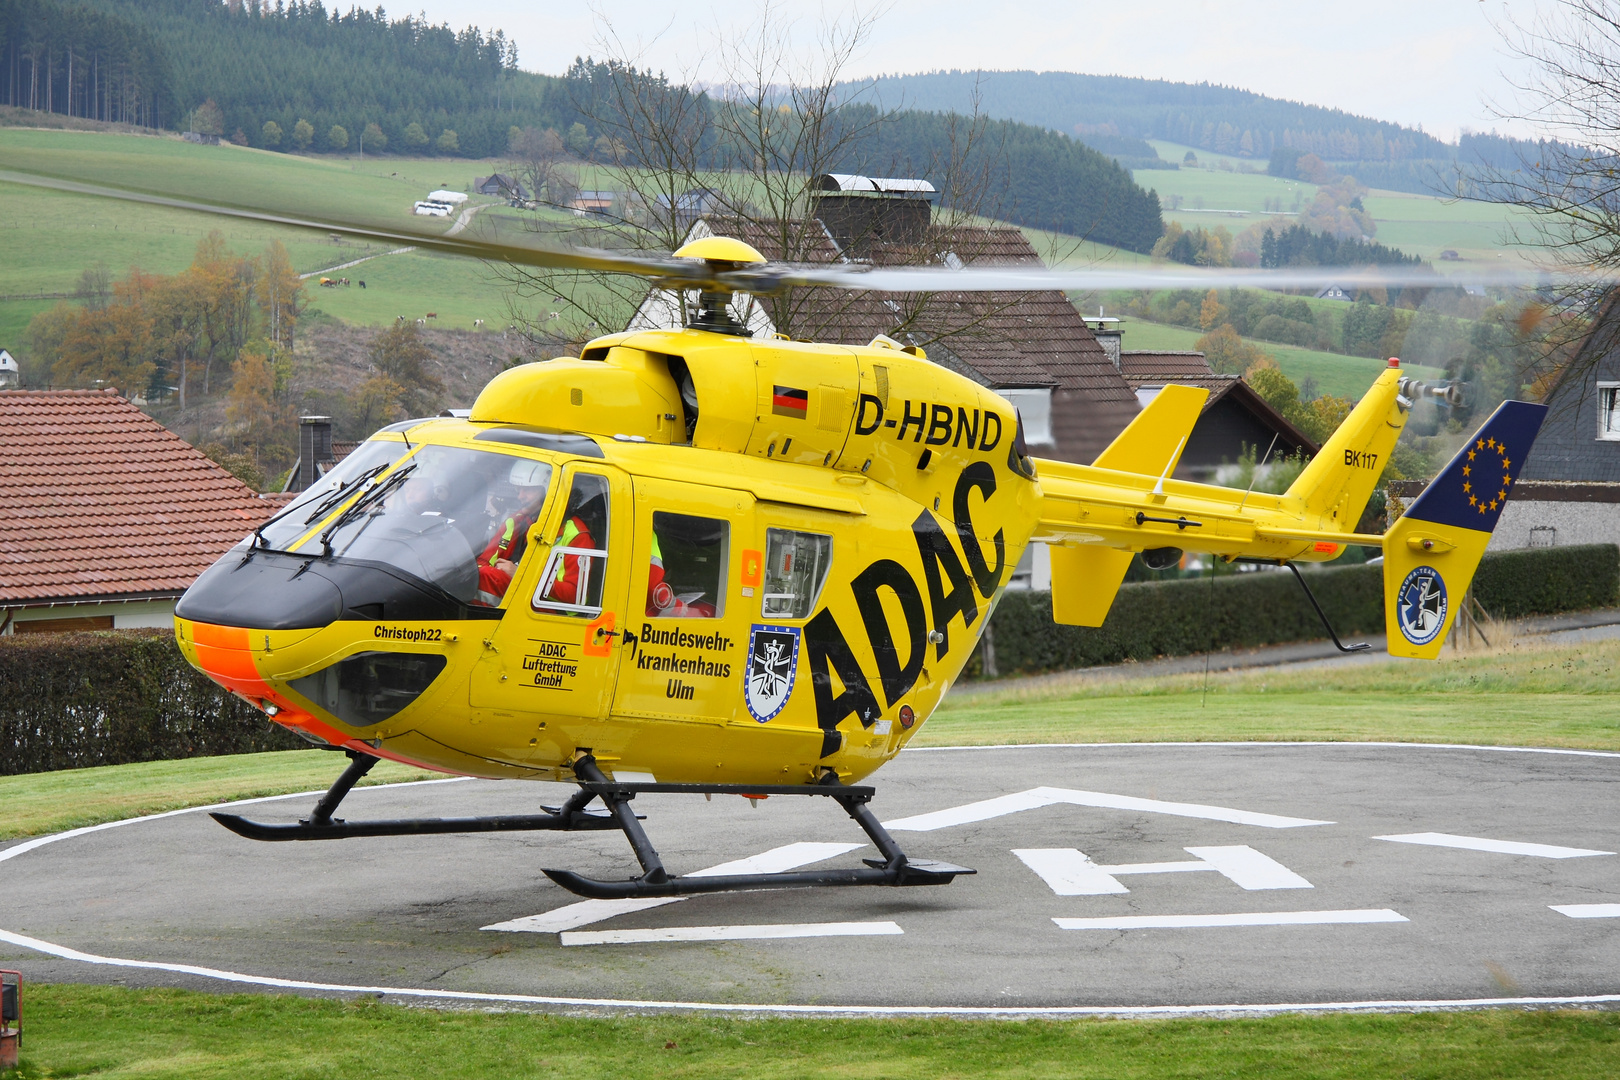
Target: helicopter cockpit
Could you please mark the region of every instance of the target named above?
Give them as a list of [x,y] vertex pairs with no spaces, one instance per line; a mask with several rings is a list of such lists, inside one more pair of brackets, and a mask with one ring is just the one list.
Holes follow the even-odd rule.
[[[182,600],[188,618],[243,626],[245,616],[265,630],[323,626],[342,618],[495,618],[552,488],[553,464],[498,451],[432,444],[415,446],[385,437],[365,442],[318,483],[204,574]],[[260,594],[251,609],[237,603],[245,588],[281,585]]]

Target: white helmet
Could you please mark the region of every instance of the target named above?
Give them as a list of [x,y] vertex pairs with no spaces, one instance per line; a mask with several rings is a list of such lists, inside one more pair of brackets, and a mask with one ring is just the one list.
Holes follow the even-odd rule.
[[509,475],[509,482],[515,487],[523,488],[544,487],[548,483],[551,466],[544,462],[520,459],[513,462]]

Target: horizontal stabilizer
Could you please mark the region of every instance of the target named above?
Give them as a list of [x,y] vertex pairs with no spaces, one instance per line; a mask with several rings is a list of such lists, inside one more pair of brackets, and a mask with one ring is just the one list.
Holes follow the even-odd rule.
[[1160,389],[1147,405],[1093,463],[1094,467],[1164,477],[1174,471],[1189,436],[1208,397],[1208,390],[1178,385],[1167,385]]
[[[1096,460],[1094,467],[1164,478],[1174,471],[1208,396],[1208,390],[1178,385],[1165,385]],[[1132,551],[1098,544],[1052,546],[1051,553],[1053,620],[1064,625],[1101,626],[1134,555]]]

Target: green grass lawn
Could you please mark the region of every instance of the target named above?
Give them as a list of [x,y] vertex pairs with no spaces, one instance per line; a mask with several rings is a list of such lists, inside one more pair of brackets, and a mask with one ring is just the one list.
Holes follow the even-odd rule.
[[17,1080],[51,1077],[242,1079],[300,1077],[613,1078],[650,1076],[762,1080],[808,1077],[869,1078],[1166,1078],[1265,1077],[1271,1080],[1358,1078],[1602,1077],[1620,1073],[1620,1015],[1572,1011],[1293,1016],[1258,1019],[1019,1021],[756,1019],[684,1015],[608,1018],[406,1008],[364,1000],[342,1002],[267,995],[213,995],[193,992],[31,984],[26,991],[27,1042]]
[[1015,679],[995,689],[948,697],[916,738],[915,745],[958,745],[1033,742],[1083,742],[1267,740],[1380,741],[1578,747],[1620,751],[1620,641],[1550,647],[1530,641],[1458,655],[1449,649],[1434,662],[1389,659],[1381,663],[1289,670],[1256,669],[1212,675],[1206,683],[1202,675],[1133,679],[1093,672],[1021,682]]
[[[231,800],[327,788],[348,763],[341,755],[313,749],[162,761],[0,777],[0,841],[54,832],[126,818]],[[431,778],[441,775],[382,760],[361,783],[367,785]]]
[[[1297,384],[1309,377],[1315,379],[1319,393],[1358,400],[1387,365],[1386,361],[1324,352],[1252,339],[1244,340],[1275,357],[1279,368]],[[1194,351],[1202,331],[1131,318],[1122,324],[1124,331],[1123,347],[1127,350],[1155,350]],[[1444,373],[1442,369],[1405,364],[1408,370],[1423,378],[1442,378]]]

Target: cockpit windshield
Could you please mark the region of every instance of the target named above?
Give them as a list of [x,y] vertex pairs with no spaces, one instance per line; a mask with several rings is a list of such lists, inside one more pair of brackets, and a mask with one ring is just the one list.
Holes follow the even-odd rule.
[[492,452],[431,445],[422,447],[391,472],[369,483],[361,496],[340,513],[330,517],[296,549],[300,553],[384,563],[436,585],[466,604],[498,606],[524,553],[528,532],[542,511],[553,469],[548,463]]
[[362,443],[296,498],[246,542],[262,547],[284,549],[295,542],[324,516],[355,492],[357,483],[363,483],[406,454],[409,446],[402,440],[374,439]]

